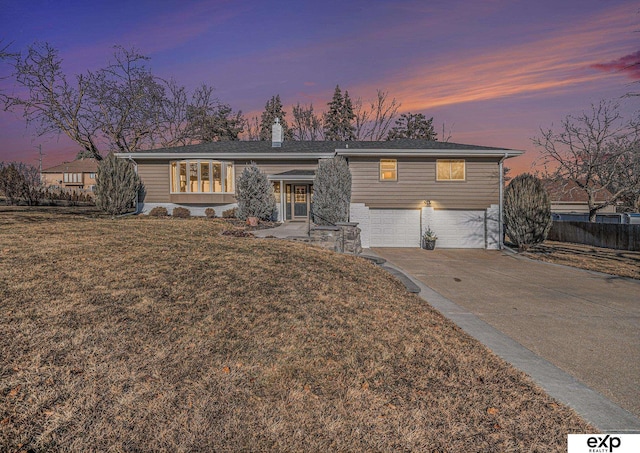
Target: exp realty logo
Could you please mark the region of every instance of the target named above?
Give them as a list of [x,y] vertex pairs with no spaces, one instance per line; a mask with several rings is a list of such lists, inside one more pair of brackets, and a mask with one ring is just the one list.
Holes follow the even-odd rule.
[[568,434],[568,453],[635,453],[640,452],[640,434]]

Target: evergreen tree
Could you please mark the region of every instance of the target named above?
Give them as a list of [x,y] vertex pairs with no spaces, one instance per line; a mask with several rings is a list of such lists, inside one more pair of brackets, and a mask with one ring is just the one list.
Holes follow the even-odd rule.
[[340,156],[329,159],[322,159],[319,161],[314,184],[314,202],[313,209],[314,217],[313,221],[317,224],[322,225],[328,225],[348,221],[351,196],[351,184],[352,180],[350,171],[346,161],[343,157]]
[[262,113],[260,125],[260,141],[270,141],[272,137],[272,127],[275,121],[275,118],[279,118],[280,123],[283,131],[283,136],[285,140],[292,140],[292,134],[285,119],[286,114],[283,110],[283,106],[279,95],[274,96],[266,103],[264,112]]
[[437,134],[434,129],[433,124],[433,117],[427,119],[424,114],[421,113],[417,114],[407,113],[401,115],[399,119],[395,122],[396,125],[392,128],[387,137],[387,140],[406,139],[410,139],[437,140]]
[[517,245],[521,252],[533,245],[543,242],[546,238],[552,225],[551,206],[548,194],[541,181],[533,175],[525,173],[514,178],[505,191],[504,198],[504,213],[505,231],[511,241]]
[[249,217],[257,217],[264,220],[270,220],[276,207],[276,202],[273,187],[265,175],[259,169],[255,163],[253,163],[244,169],[237,181],[236,190],[236,198],[238,202],[238,217],[243,220]]
[[332,99],[328,104],[328,110],[324,115],[324,130],[325,140],[336,141],[341,139],[340,133],[341,129],[341,117],[344,103],[344,99],[341,91],[339,85],[337,85]]
[[132,165],[129,161],[117,158],[112,152],[107,157],[99,163],[96,175],[95,195],[97,207],[112,215],[119,215],[125,213],[133,204],[138,192],[142,186],[139,178]]
[[325,139],[330,141],[351,140],[355,140],[355,127],[353,124],[355,117],[352,102],[346,90],[344,97],[339,86],[337,84],[332,100],[327,104],[329,108],[324,115],[324,129]]
[[344,98],[341,115],[340,130],[342,136],[341,140],[355,140],[355,127],[353,123],[355,119],[352,102],[349,96],[348,91],[345,90]]

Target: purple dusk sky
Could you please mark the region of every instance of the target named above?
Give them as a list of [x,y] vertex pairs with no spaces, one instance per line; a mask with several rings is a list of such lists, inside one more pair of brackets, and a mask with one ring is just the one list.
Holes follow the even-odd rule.
[[[289,118],[292,104],[313,102],[315,110],[324,110],[337,83],[354,98],[371,99],[380,87],[402,103],[400,111],[431,115],[440,132],[444,122],[453,142],[526,150],[526,154],[510,163],[516,173],[529,169],[537,153],[530,141],[541,128],[557,124],[568,114],[578,114],[603,98],[617,100],[625,117],[638,113],[640,97],[622,97],[630,91],[640,91],[640,69],[624,69],[640,61],[640,4],[636,1],[595,0],[447,1],[348,1],[257,1],[121,0],[99,1],[0,1],[1,39],[17,52],[34,42],[48,42],[61,52],[67,74],[77,74],[106,65],[116,45],[136,48],[151,58],[150,67],[157,76],[174,79],[192,89],[203,82],[215,86],[218,98],[249,116],[259,115],[270,96],[280,94]],[[37,164],[37,145],[43,145],[45,168],[74,158],[79,147],[64,137],[37,137],[17,113],[0,112],[0,161],[16,160]],[[11,79],[2,80],[4,90],[14,90]]]

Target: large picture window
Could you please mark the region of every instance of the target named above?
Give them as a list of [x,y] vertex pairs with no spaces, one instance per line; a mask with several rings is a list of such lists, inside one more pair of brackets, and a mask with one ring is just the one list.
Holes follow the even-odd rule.
[[170,163],[170,185],[172,193],[234,193],[234,168],[232,162],[205,160],[190,160],[188,161],[174,161]]
[[464,181],[466,177],[465,164],[465,160],[437,160],[436,165],[437,181]]

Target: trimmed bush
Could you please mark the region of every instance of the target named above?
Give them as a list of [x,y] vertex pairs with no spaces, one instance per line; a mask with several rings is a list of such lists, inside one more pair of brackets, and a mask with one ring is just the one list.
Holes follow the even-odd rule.
[[222,217],[225,218],[237,218],[237,213],[238,209],[239,208],[236,207],[223,211]]
[[172,212],[172,216],[178,218],[189,218],[191,217],[191,213],[189,209],[182,207],[175,207]]
[[139,178],[131,162],[126,160],[117,158],[112,152],[107,157],[99,163],[96,175],[95,195],[96,199],[96,206],[106,212],[112,215],[118,215],[126,213],[133,206],[137,195],[142,186]]
[[216,217],[216,213],[215,209],[211,208],[206,208],[205,211],[205,216],[208,218],[214,218]]
[[514,178],[506,189],[504,196],[504,213],[505,231],[511,241],[515,243],[521,252],[533,245],[543,242],[546,238],[552,225],[551,206],[549,196],[541,181],[533,175],[525,173]]
[[148,215],[150,216],[157,217],[164,217],[168,216],[168,210],[164,207],[160,206],[156,206],[158,207],[155,207],[150,211]]
[[272,184],[268,180],[265,174],[261,172],[255,163],[253,163],[244,169],[237,181],[236,190],[236,197],[238,201],[238,210],[237,214],[238,218],[245,220],[249,217],[256,217],[263,220],[269,220],[272,216],[276,207],[276,202]]
[[314,198],[313,213],[314,215],[313,222],[319,225],[328,225],[348,221],[351,196],[351,174],[346,161],[342,156],[329,159],[322,159],[319,161],[314,184]]

